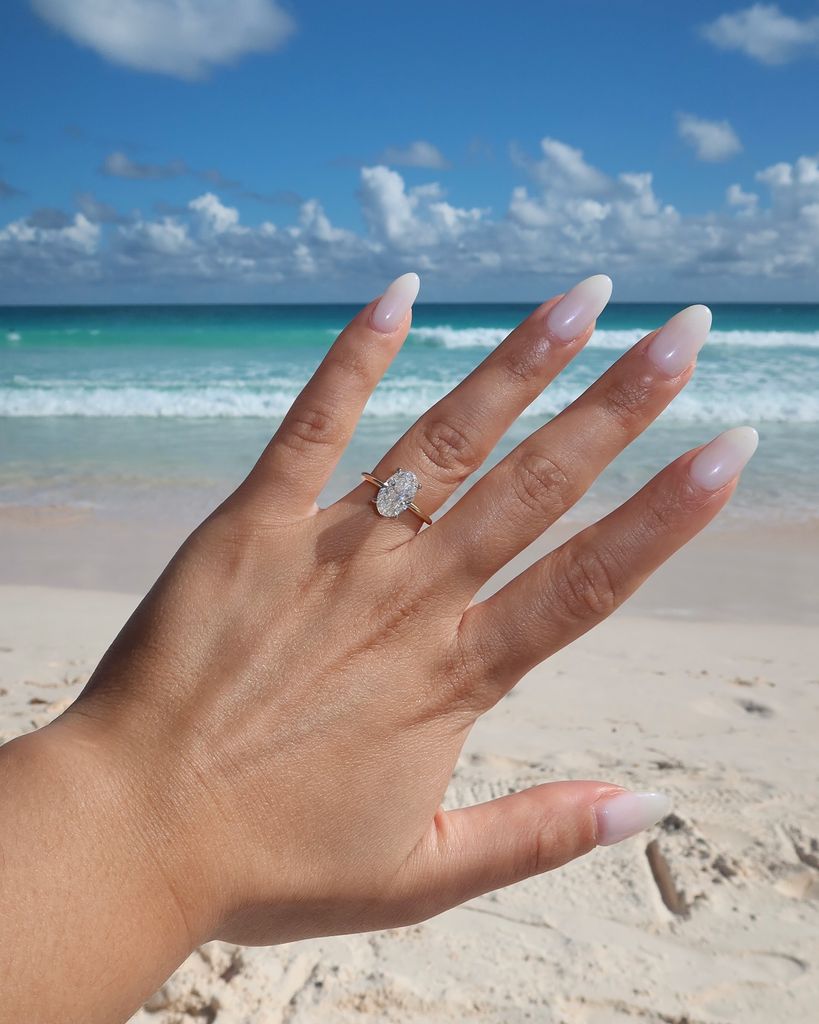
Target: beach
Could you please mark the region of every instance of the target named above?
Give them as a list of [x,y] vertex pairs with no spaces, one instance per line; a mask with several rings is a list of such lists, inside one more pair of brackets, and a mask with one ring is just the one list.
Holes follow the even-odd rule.
[[[661,569],[623,610],[526,677],[472,732],[449,789],[447,807],[473,803],[556,778],[600,778],[640,790],[661,789],[673,797],[673,813],[647,833],[408,929],[248,949],[212,942],[195,953],[132,1020],[138,1024],[310,1022],[542,1022],[546,1024],[763,1024],[814,1021],[819,997],[819,507],[818,436],[819,308],[803,306],[782,314],[747,307],[715,310],[715,336],[688,391],[557,527],[506,571],[507,576],[628,496],[667,460],[726,426],[747,422],[760,427],[761,447],[727,513]],[[8,313],[0,315],[5,359],[0,370],[0,741],[45,724],[75,698],[103,651],[187,532],[240,480],[347,311],[331,307],[273,320],[258,311],[237,314],[234,343],[226,343],[226,316],[200,312],[148,313]],[[325,499],[329,502],[375,462],[391,438],[495,344],[518,308],[419,309],[416,335],[374,399]],[[559,409],[665,310],[616,307],[580,364],[515,427],[494,458]]]

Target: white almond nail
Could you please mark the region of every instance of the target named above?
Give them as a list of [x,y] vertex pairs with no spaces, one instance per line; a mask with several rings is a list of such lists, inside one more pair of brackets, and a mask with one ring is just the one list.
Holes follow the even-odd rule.
[[600,274],[587,278],[576,285],[550,310],[546,322],[549,332],[560,341],[569,342],[581,336],[593,323],[608,303],[612,293],[612,281],[608,276]]
[[688,473],[696,485],[707,491],[717,491],[736,477],[748,462],[756,450],[759,439],[757,431],[753,427],[746,426],[731,429],[718,436],[702,449],[691,462]]
[[410,272],[396,278],[388,287],[374,308],[371,315],[371,323],[374,329],[382,333],[391,333],[401,324],[417,297],[420,287],[420,277],[415,273]]
[[655,824],[669,813],[671,806],[671,799],[664,794],[656,792],[646,792],[638,793],[626,791],[598,802],[594,808],[597,821],[597,844],[601,846],[614,845],[646,829]]
[[711,327],[712,317],[710,309],[703,305],[693,305],[682,310],[669,319],[653,338],[647,350],[647,355],[656,368],[666,377],[673,378],[681,374],[693,361],[705,342]]

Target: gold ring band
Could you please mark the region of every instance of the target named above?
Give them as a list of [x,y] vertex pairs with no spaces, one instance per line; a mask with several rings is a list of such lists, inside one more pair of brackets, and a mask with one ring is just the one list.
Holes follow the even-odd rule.
[[399,469],[384,482],[368,472],[362,472],[363,479],[379,488],[379,493],[373,501],[379,514],[388,518],[395,518],[403,511],[407,510],[412,512],[427,525],[433,524],[431,518],[418,507],[411,499],[421,486],[413,473]]

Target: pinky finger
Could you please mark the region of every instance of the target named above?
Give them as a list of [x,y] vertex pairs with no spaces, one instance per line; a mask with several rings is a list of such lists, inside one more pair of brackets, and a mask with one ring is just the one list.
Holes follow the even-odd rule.
[[482,666],[476,676],[487,691],[475,695],[478,706],[490,707],[528,670],[577,638],[611,614],[666,560],[708,524],[730,499],[740,472],[757,447],[758,437],[754,428],[744,427],[726,431],[707,445],[683,456],[667,467],[630,500],[550,553],[485,601],[468,609],[462,620],[460,635],[464,659]]
[[315,509],[315,502],[351,438],[367,400],[406,338],[410,324],[409,313],[421,285],[417,274],[407,273],[394,280],[379,299],[362,310],[341,333],[284,418],[280,426],[237,494],[247,499],[260,499],[265,510],[290,518],[308,514]]

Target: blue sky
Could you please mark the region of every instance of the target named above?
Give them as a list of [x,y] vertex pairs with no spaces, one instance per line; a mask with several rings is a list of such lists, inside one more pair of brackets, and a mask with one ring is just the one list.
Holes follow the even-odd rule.
[[249,0],[196,0],[183,24],[180,0],[9,0],[3,5],[0,62],[5,97],[0,132],[0,302],[365,300],[403,270],[420,270],[426,299],[536,300],[590,272],[611,273],[620,299],[724,299],[819,300],[819,56],[819,3],[763,4],[584,0],[503,4],[444,0],[406,4]]

